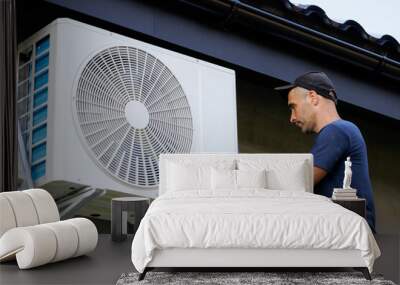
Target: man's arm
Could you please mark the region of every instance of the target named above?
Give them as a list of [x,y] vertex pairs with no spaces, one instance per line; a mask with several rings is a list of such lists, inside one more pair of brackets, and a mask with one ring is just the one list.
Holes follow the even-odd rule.
[[331,171],[332,171],[342,158],[346,157],[350,146],[350,141],[346,133],[342,130],[335,126],[328,125],[323,131],[319,133],[311,150],[314,160],[314,185],[316,185]]
[[326,175],[328,173],[323,169],[315,166],[313,167],[314,169],[314,185],[318,184]]

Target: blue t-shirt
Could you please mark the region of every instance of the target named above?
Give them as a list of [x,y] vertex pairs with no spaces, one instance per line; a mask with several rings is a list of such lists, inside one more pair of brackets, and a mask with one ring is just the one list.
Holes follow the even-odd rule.
[[357,189],[357,195],[362,198],[366,198],[367,220],[372,230],[375,232],[375,210],[372,192],[372,188],[369,174],[366,144],[360,131],[356,125],[348,121],[340,119],[329,124],[322,128],[317,135],[314,145],[311,150],[314,157],[314,165],[325,170],[327,174],[314,188],[314,193],[330,197],[332,196],[333,188],[342,188],[343,184],[345,164],[344,163],[349,156],[352,163],[352,174],[351,187]]

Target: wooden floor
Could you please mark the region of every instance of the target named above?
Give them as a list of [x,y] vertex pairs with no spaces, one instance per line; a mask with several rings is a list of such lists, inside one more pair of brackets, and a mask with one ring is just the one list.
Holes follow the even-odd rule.
[[[130,259],[130,252],[132,237],[125,241],[120,243],[111,242],[110,235],[102,234],[99,237],[99,242],[95,251],[88,255],[28,270],[19,270],[17,266],[16,262],[9,262],[0,265],[0,285],[17,284],[115,284],[122,273],[135,271]],[[398,284],[400,280],[400,239],[398,235],[377,235],[376,238],[382,252],[382,256],[375,262],[374,272],[383,274],[385,278],[393,281]]]

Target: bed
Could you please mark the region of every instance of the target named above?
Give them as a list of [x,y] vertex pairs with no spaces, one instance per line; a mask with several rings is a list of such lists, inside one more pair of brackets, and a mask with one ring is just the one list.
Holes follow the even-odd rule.
[[159,197],[154,200],[139,226],[132,244],[132,261],[136,269],[141,273],[138,279],[143,279],[148,271],[155,268],[211,267],[236,268],[242,271],[246,268],[295,267],[351,267],[362,271],[368,280],[375,260],[381,252],[365,219],[333,202],[328,198],[313,194],[313,159],[311,154],[162,154],[160,158],[160,174]]

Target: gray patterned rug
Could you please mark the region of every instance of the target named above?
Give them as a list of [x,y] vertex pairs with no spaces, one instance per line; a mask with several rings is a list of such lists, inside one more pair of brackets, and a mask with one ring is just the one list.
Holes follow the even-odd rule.
[[372,275],[373,281],[366,280],[361,272],[148,272],[144,280],[138,281],[139,273],[132,273],[122,274],[118,280],[116,285],[136,285],[155,284],[159,285],[168,284],[176,285],[197,284],[211,284],[215,285],[220,284],[224,285],[265,284],[271,285],[282,284],[286,285],[299,284],[329,284],[327,285],[363,284],[396,285],[392,281],[386,280],[380,275]]

